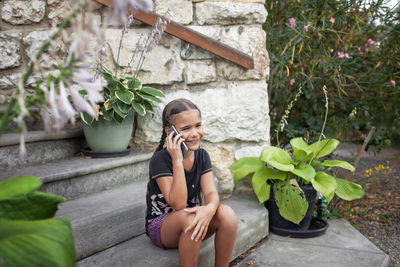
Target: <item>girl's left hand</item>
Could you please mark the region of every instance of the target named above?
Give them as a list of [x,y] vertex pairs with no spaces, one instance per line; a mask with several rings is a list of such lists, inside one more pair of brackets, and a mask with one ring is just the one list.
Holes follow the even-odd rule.
[[192,223],[185,229],[185,233],[194,229],[191,238],[193,240],[196,242],[200,240],[203,240],[205,236],[207,233],[209,224],[215,213],[215,211],[211,206],[205,205],[207,206],[200,206],[191,208],[187,208],[183,211],[190,213],[194,213],[196,214],[194,219]]

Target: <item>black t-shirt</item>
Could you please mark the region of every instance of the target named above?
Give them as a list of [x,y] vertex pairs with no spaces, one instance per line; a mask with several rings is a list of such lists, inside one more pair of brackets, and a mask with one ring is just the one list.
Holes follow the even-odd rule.
[[[148,224],[155,218],[165,213],[171,213],[173,210],[166,201],[156,182],[157,178],[168,176],[172,176],[172,159],[166,148],[162,149],[162,150],[155,152],[150,161],[149,170],[150,178],[147,187],[147,193],[146,200],[147,204],[146,221],[146,230]],[[209,155],[206,150],[199,148],[201,149],[194,151],[195,155],[194,163],[190,171],[185,170],[185,175],[186,179],[188,196],[187,203],[187,207],[192,207],[200,205],[199,196],[201,175],[206,173],[212,171],[212,167]]]

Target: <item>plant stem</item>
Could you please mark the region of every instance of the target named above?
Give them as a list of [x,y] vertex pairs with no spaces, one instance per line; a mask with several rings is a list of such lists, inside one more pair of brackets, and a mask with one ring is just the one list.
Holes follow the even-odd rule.
[[318,149],[323,132],[325,128],[328,114],[328,98],[327,94],[326,85],[323,86],[323,90],[325,97],[326,104],[325,105],[325,116],[323,124],[319,137],[317,144],[317,146],[315,150],[314,151],[312,158],[310,160],[309,165],[311,165],[311,163],[316,155],[316,152]]
[[120,40],[118,50],[117,56],[117,60],[115,70],[115,75],[117,78],[117,73],[119,65],[119,60],[120,54],[123,38],[125,34],[125,28],[123,28],[122,31]]
[[[34,65],[34,61],[38,61],[41,56],[48,48],[53,40],[59,35],[62,30],[69,26],[71,20],[77,16],[81,12],[83,8],[87,4],[88,0],[84,0],[79,4],[77,6],[74,10],[71,15],[66,18],[57,28],[57,31],[50,36],[46,41],[44,41],[39,49],[36,53],[33,60],[30,61],[24,74],[22,78],[22,86],[25,87],[29,78],[32,74]],[[19,93],[19,88],[17,87],[10,99],[10,101],[5,112],[3,114],[0,121],[0,136],[5,128],[12,119],[14,117],[10,117],[10,112],[14,109],[17,102],[16,97]]]

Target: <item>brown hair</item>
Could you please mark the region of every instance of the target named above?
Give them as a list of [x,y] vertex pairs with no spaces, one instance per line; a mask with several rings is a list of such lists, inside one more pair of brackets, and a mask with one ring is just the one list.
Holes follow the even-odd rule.
[[168,103],[164,108],[162,116],[162,133],[159,144],[156,150],[157,151],[162,150],[164,146],[165,140],[168,134],[164,131],[165,127],[170,127],[174,122],[173,120],[175,115],[185,111],[191,110],[195,110],[199,111],[201,117],[201,113],[198,107],[193,103],[190,100],[181,98],[180,99],[176,99]]

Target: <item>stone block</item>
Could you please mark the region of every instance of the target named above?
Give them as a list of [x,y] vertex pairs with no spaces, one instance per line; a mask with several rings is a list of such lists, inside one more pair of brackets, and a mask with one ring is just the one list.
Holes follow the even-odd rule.
[[264,5],[256,3],[247,3],[225,2],[203,2],[195,4],[195,17],[197,18],[197,22],[201,25],[208,24],[208,25],[215,24],[229,25],[236,24],[261,24],[265,22],[267,16],[267,12]]
[[208,83],[216,80],[216,67],[214,61],[210,60],[203,60],[201,61],[188,61],[186,64],[186,80],[187,84],[206,83]]
[[47,16],[52,26],[55,26],[61,23],[64,19],[71,11],[74,6],[74,1],[68,0],[48,0],[48,12]]
[[166,92],[166,97],[163,102],[155,108],[155,118],[146,117],[144,118],[139,118],[137,133],[135,139],[135,143],[158,143],[161,133],[161,116],[162,110],[167,103],[176,98],[187,98],[193,101],[201,110],[204,129],[204,140],[214,143],[219,143],[227,141],[238,140],[253,142],[269,142],[269,135],[270,119],[268,113],[268,103],[267,84],[263,81],[248,81],[244,82],[231,82],[223,86],[216,88],[210,88],[203,91],[197,91],[193,92],[185,90],[179,90],[171,92]]
[[24,25],[28,24],[37,23],[43,20],[45,14],[46,0],[5,0],[3,5],[2,12],[2,19],[14,25]]
[[254,79],[258,80],[267,79],[269,72],[269,66],[270,62],[267,50],[266,49],[266,34],[260,25],[253,25],[249,26],[244,25],[234,26],[225,27],[221,32],[221,42],[237,49],[252,57],[254,61],[254,69],[247,70],[237,65],[226,60],[217,60],[217,71],[218,75],[223,77],[228,80],[241,80]]
[[[66,54],[66,47],[64,43],[60,40],[56,40],[51,43],[51,46],[47,52],[43,53],[39,60],[39,66],[43,69],[47,70],[52,69],[57,67],[60,62],[62,61]],[[35,31],[31,32],[23,38],[23,42],[26,47],[25,52],[31,60],[35,55],[44,41],[48,39],[51,34],[51,31]]]
[[1,33],[0,36],[0,69],[4,69],[12,67],[16,67],[21,65],[20,46],[20,39],[22,38],[22,34],[20,33]]
[[214,175],[218,178],[219,192],[220,194],[224,194],[231,195],[233,190],[234,186],[233,176],[229,169],[230,165],[234,162],[234,158],[232,150],[234,146],[226,144],[216,144],[204,143],[203,147],[206,149],[210,156],[212,162],[213,170]]
[[169,18],[176,22],[182,24],[186,25],[191,23],[193,20],[193,7],[191,2],[187,0],[156,0],[155,3],[155,12],[161,16],[165,16],[168,10],[174,14]]
[[[180,53],[181,41],[168,35],[163,35],[163,36],[159,44],[151,51],[147,55],[139,74],[139,78],[143,83],[162,84],[171,84],[175,82],[183,82],[183,76],[184,64],[180,57]],[[130,61],[140,39],[145,40],[152,29],[135,29],[129,31],[124,38],[123,47],[121,47],[119,64],[123,67],[127,67]],[[108,29],[105,34],[107,42],[111,48],[114,61],[117,62],[118,49],[121,31],[120,29]],[[136,67],[139,56],[137,54],[131,66]]]

